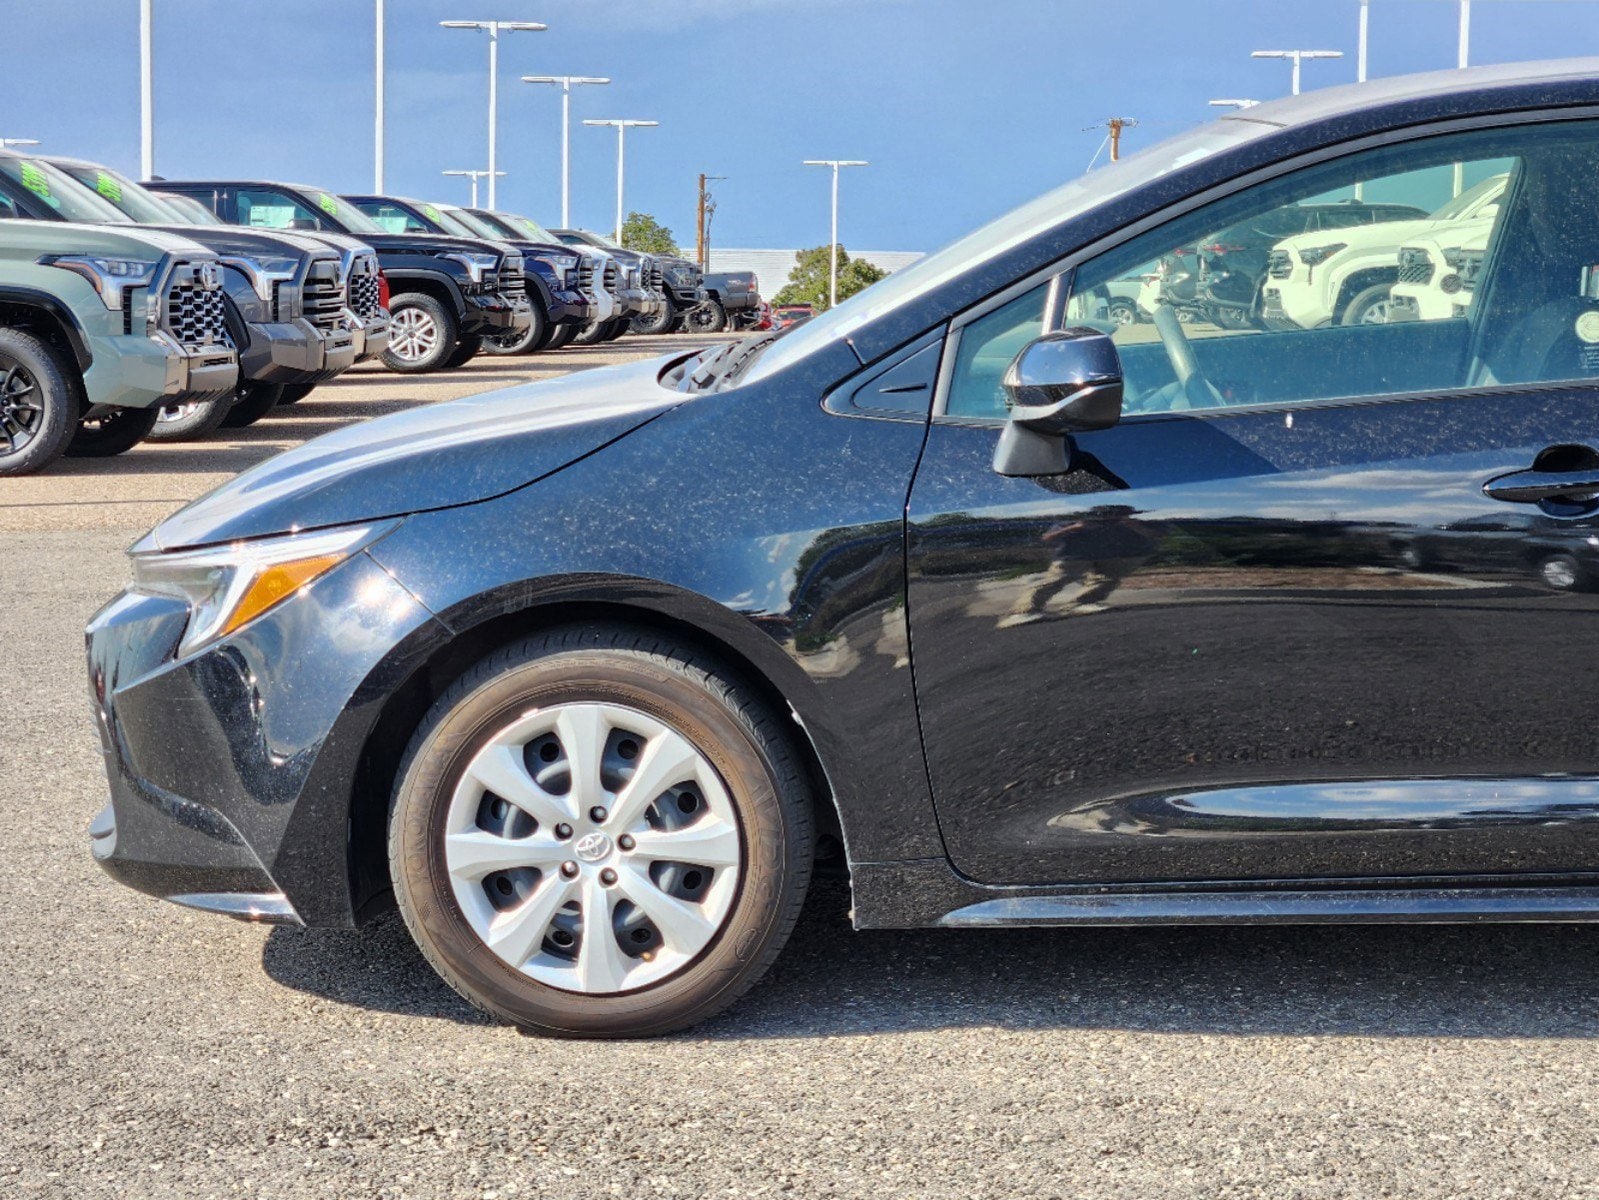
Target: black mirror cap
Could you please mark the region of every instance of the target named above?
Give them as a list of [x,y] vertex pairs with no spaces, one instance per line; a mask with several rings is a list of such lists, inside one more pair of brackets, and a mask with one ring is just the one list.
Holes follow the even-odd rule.
[[1027,345],[1009,365],[1002,382],[1011,405],[1010,422],[1036,432],[1057,435],[1110,428],[1120,420],[1123,392],[1123,379],[1119,354],[1110,335],[1090,327],[1076,327],[1046,334]]

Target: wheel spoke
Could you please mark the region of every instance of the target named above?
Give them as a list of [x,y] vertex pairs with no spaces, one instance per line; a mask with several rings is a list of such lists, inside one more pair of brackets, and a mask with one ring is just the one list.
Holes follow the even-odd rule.
[[656,926],[668,946],[685,954],[698,953],[713,932],[713,926],[697,906],[671,896],[659,889],[646,874],[630,866],[619,873],[618,889],[644,912]]
[[583,881],[581,900],[582,914],[582,939],[578,954],[576,970],[581,987],[587,992],[614,992],[622,987],[628,968],[612,928],[611,891],[591,875]]
[[561,847],[553,838],[538,834],[527,837],[514,838],[475,829],[467,832],[452,834],[446,838],[445,846],[447,866],[451,873],[478,880],[493,872],[522,867],[551,867],[563,859]]
[[740,860],[739,833],[734,826],[712,815],[706,815],[691,825],[672,831],[648,829],[634,834],[636,853],[649,860],[679,862],[717,868],[733,866]]
[[556,721],[555,732],[566,755],[571,781],[567,796],[575,812],[580,814],[605,800],[600,777],[600,770],[609,728],[599,705],[570,705],[561,711]]
[[570,898],[575,882],[566,879],[557,873],[550,873],[543,878],[538,886],[523,904],[497,917],[487,928],[484,940],[491,950],[515,967],[520,968],[525,961],[538,950],[555,915]]
[[646,809],[669,787],[696,778],[699,756],[685,740],[672,733],[662,733],[648,743],[632,776],[618,795],[607,824],[620,831],[627,831],[641,819]]
[[573,817],[566,800],[547,791],[538,785],[525,766],[520,745],[491,745],[478,755],[469,768],[471,776],[487,790],[515,805],[531,816],[544,828],[550,828]]

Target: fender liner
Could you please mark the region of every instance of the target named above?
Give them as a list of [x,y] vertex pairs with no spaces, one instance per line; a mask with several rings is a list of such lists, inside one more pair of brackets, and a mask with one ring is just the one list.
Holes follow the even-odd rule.
[[0,287],[0,303],[10,303],[37,308],[46,313],[61,326],[71,348],[79,371],[87,371],[93,360],[84,331],[75,314],[59,298],[46,291],[25,286],[5,285]]

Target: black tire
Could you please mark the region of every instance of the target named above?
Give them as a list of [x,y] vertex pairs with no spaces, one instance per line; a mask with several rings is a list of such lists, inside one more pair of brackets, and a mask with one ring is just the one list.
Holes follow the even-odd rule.
[[75,371],[52,346],[27,331],[0,327],[0,476],[30,474],[44,469],[64,454],[76,431],[81,392]]
[[263,383],[256,381],[243,381],[236,390],[233,404],[222,422],[223,428],[243,428],[252,425],[270,412],[281,400],[285,385]]
[[714,299],[709,299],[687,314],[687,327],[690,332],[697,334],[713,334],[723,332],[727,327],[727,314],[720,302]]
[[[787,739],[787,724],[760,703],[715,662],[651,631],[607,624],[566,627],[514,643],[474,666],[438,699],[414,735],[401,763],[389,822],[389,858],[398,906],[422,953],[446,981],[471,1003],[499,1019],[544,1034],[581,1037],[653,1037],[700,1022],[730,1004],[754,983],[780,952],[800,911],[810,878],[814,832],[806,777]],[[723,780],[740,828],[743,873],[727,914],[707,945],[688,963],[660,980],[628,991],[591,995],[538,982],[491,951],[462,913],[445,864],[442,831],[453,792],[473,755],[496,733],[534,708],[586,702],[620,704],[665,723],[689,741]]]
[[100,458],[120,455],[145,440],[156,424],[159,410],[153,407],[144,409],[130,408],[111,409],[105,416],[81,419],[66,450],[67,457]]
[[606,342],[615,341],[630,332],[630,322],[625,320],[613,321],[602,340]]
[[407,292],[394,297],[391,303],[391,334],[389,343],[381,357],[384,364],[391,371],[404,374],[423,373],[446,368],[460,341],[459,324],[453,311],[432,296],[418,292]]
[[641,314],[632,318],[627,328],[633,333],[643,335],[659,335],[669,332],[676,319],[676,310],[669,302],[654,314],[650,315]]
[[1129,327],[1138,323],[1139,315],[1136,305],[1132,302],[1124,299],[1118,299],[1111,302],[1107,310],[1108,319],[1117,325],[1123,327]]
[[1356,325],[1370,323],[1385,323],[1392,284],[1385,282],[1368,287],[1352,297],[1339,317],[1339,325]]
[[182,442],[202,439],[221,427],[234,402],[234,391],[211,394],[176,404],[158,406],[157,418],[148,436],[148,440],[159,442]]
[[483,348],[485,339],[480,335],[464,335],[458,340],[455,350],[449,355],[444,364],[445,369],[455,369],[464,365],[477,355]]
[[277,403],[279,407],[297,403],[311,394],[318,385],[314,384],[297,384],[293,385],[284,385]]
[[543,349],[550,329],[547,312],[534,294],[531,312],[531,320],[528,328],[520,333],[495,336],[485,336],[481,341],[481,352],[493,355],[524,355],[538,352]]
[[613,321],[592,321],[580,329],[572,339],[572,344],[587,346],[597,344],[605,340],[605,336]]
[[550,334],[545,350],[554,350],[562,348],[570,344],[579,330],[579,326],[575,323],[564,323],[555,327]]

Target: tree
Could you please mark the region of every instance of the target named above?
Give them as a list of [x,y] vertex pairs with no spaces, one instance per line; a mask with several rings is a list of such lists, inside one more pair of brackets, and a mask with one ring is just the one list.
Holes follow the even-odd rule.
[[[811,304],[819,313],[829,308],[829,282],[831,247],[825,245],[797,252],[795,265],[786,284],[772,302],[778,304]],[[838,249],[838,297],[842,301],[887,276],[888,272],[863,259],[851,259],[841,244]]]
[[629,213],[622,229],[621,245],[627,249],[650,254],[677,257],[683,257],[670,229],[662,225],[651,215],[635,211]]

